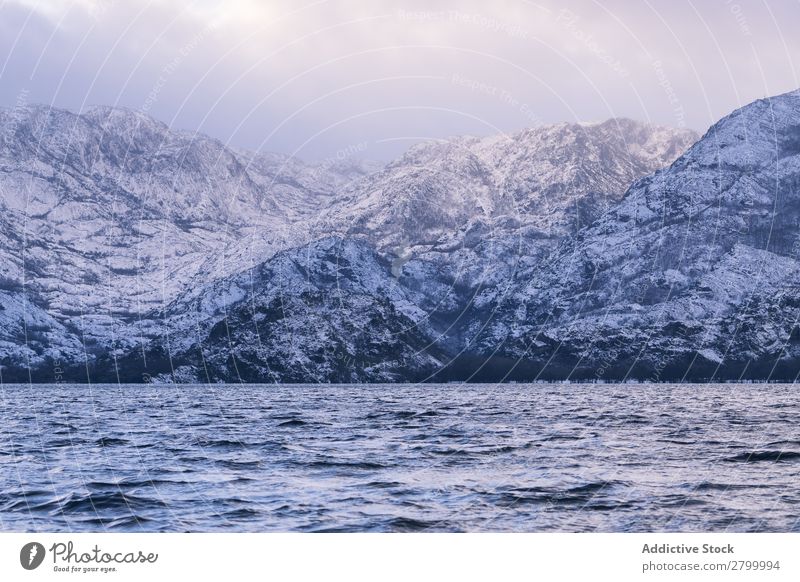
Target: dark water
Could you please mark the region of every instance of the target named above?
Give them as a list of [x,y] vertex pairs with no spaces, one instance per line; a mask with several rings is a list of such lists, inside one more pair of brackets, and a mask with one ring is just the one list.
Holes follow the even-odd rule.
[[621,385],[228,386],[210,387],[97,386],[4,386],[0,390],[0,529],[8,531],[585,531],[800,531],[800,430],[797,388],[785,385]]

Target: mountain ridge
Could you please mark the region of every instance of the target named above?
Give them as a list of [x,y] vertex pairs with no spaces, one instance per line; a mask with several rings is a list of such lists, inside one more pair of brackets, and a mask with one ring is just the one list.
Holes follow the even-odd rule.
[[[474,303],[491,304],[490,295],[516,270],[516,262],[539,264],[563,240],[617,202],[631,181],[667,164],[695,135],[621,119],[585,126],[570,124],[532,128],[511,136],[456,139],[446,143],[422,144],[385,166],[353,161],[309,164],[277,154],[242,153],[200,134],[183,134],[136,112],[98,106],[80,115],[69,112],[19,111],[0,113],[4,137],[0,154],[0,201],[9,230],[0,241],[4,278],[0,292],[10,307],[0,312],[6,331],[0,338],[0,357],[6,378],[27,376],[28,367],[45,379],[57,365],[71,379],[140,381],[144,378],[203,381],[236,380],[244,367],[248,379],[335,381],[430,379],[463,345],[462,336],[475,333],[463,316]],[[290,350],[273,335],[270,349],[247,356],[247,348],[263,331],[248,320],[246,304],[264,303],[276,325],[289,325],[301,346],[317,346],[311,331],[327,328],[333,351],[322,357]],[[307,281],[337,258],[337,249],[346,250],[348,269],[307,289]],[[355,293],[342,313],[324,307],[334,291],[325,284],[344,284]],[[296,320],[275,311],[271,302],[284,294]],[[287,287],[276,286],[262,273],[280,273],[295,283]],[[366,362],[365,369],[342,368],[335,358]],[[291,361],[304,361],[305,376],[294,374]],[[289,269],[287,256],[295,267],[315,256],[309,268]],[[356,334],[347,320],[360,321],[367,327]],[[173,338],[195,337],[196,341],[175,344]],[[391,362],[382,367],[375,354]],[[373,278],[381,285],[362,286]]]

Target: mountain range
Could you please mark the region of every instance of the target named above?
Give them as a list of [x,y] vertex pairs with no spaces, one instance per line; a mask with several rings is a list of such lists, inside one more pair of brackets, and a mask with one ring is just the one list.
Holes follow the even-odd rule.
[[746,105],[714,125],[702,138],[687,130],[657,127],[621,118],[593,124],[560,124],[483,138],[461,137],[419,144],[387,165],[348,158],[306,163],[294,157],[239,151],[201,134],[175,131],[141,113],[99,106],[78,114],[40,106],[0,111],[0,371],[3,381],[148,382],[350,382],[554,380],[627,380],[794,379],[800,363],[800,265],[797,261],[800,203],[800,91]]

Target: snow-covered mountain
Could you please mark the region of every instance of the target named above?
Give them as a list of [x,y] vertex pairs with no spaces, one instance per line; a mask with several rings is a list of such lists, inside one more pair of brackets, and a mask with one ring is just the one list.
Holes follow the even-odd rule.
[[667,165],[696,138],[690,131],[654,127],[626,120],[535,128],[508,137],[462,138],[416,146],[388,166],[355,160],[311,164],[281,155],[240,152],[202,135],[176,132],[140,113],[114,108],[94,108],[80,114],[40,107],[0,111],[0,361],[5,378],[26,379],[29,366],[38,380],[50,382],[53,368],[64,369],[66,377],[86,380],[86,369],[99,378],[137,380],[165,373],[174,379],[335,381],[420,379],[442,368],[488,320],[484,307],[495,304],[520,274],[540,264],[560,242],[618,202],[630,182]]
[[515,134],[484,138],[464,137],[415,145],[403,156],[362,180],[352,182],[342,193],[342,202],[330,207],[325,214],[326,229],[351,236],[362,235],[381,251],[408,252],[433,246],[462,229],[474,220],[499,228],[509,224],[537,229],[547,236],[558,236],[589,223],[610,205],[618,201],[633,181],[668,165],[698,138],[692,131],[652,126],[625,119],[613,119],[599,124],[561,124],[531,128]]
[[[128,334],[124,326],[162,307],[186,289],[245,269],[252,256],[259,262],[276,251],[311,240],[308,230],[297,225],[326,205],[337,190],[358,175],[352,167],[342,176],[334,167],[307,165],[283,156],[240,155],[206,136],[176,132],[140,113],[114,108],[93,108],[80,115],[44,106],[0,111],[0,209],[3,225],[0,241],[0,280],[9,293],[25,288],[25,296],[14,300],[22,306],[26,300],[33,318],[40,321],[35,308],[43,309],[59,325],[34,324],[42,332],[25,345],[19,334],[4,338],[4,355],[33,350],[31,365],[70,349],[65,358],[72,360],[76,341],[80,354],[103,353],[112,346],[128,349],[139,341]],[[3,328],[16,329],[24,326],[18,315]]]
[[[445,143],[423,144],[381,170],[349,185],[339,205],[331,205],[315,228],[337,236],[283,254],[248,272],[183,296],[158,319],[167,323],[169,339],[153,341],[159,354],[171,354],[170,362],[152,354],[147,361],[163,361],[161,380],[173,369],[175,380],[268,379],[287,381],[386,381],[430,379],[448,367],[464,345],[463,334],[487,315],[478,307],[501,295],[521,265],[538,265],[562,238],[576,230],[582,216],[601,212],[620,198],[630,181],[666,164],[694,139],[691,132],[651,128],[625,120],[590,126],[564,125],[527,131],[512,137],[483,139],[461,138]],[[451,213],[449,220],[428,221],[423,229],[416,228],[432,204]],[[521,183],[535,184],[535,175],[550,172],[550,182],[523,196]],[[445,182],[430,177],[437,174],[448,165],[451,169]],[[524,151],[539,170],[524,167]],[[482,155],[480,164],[464,143]],[[573,154],[577,142],[585,157]],[[464,192],[481,192],[481,201]],[[626,157],[625,134],[631,151]],[[514,201],[503,209],[503,200]]]
[[493,314],[492,306],[521,272],[537,268],[563,238],[592,222],[620,200],[631,182],[666,166],[697,139],[693,132],[650,126],[628,120],[616,119],[598,124],[562,124],[526,130],[514,135],[480,139],[466,138],[443,144],[422,144],[395,163],[353,185],[360,188],[361,214],[347,235],[362,233],[376,248],[395,253],[395,275],[422,296],[420,305],[436,321],[441,341],[459,349]]
[[669,167],[635,183],[618,206],[568,240],[543,268],[524,270],[492,320],[468,349],[475,354],[495,353],[497,367],[543,377],[684,379],[711,378],[795,378],[800,370],[800,104],[800,90],[760,101],[739,109],[713,126],[705,136]]

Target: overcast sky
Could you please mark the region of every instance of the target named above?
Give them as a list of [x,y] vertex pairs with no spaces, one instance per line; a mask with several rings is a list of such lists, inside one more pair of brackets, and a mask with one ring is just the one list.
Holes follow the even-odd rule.
[[150,0],[0,0],[0,105],[42,103],[77,110],[96,104],[120,105],[144,111],[178,129],[199,130],[238,147],[288,153],[307,159],[322,159],[357,150],[361,157],[388,159],[418,140],[454,135],[511,132],[527,126],[562,121],[596,121],[619,116],[705,131],[711,123],[747,101],[800,88],[800,0],[745,0],[493,1],[425,2],[369,0],[312,1],[300,0]]

